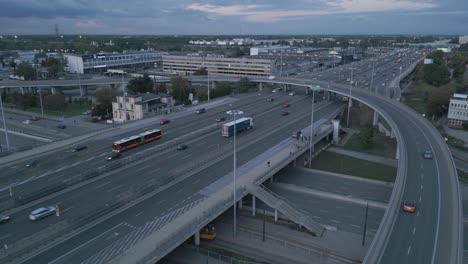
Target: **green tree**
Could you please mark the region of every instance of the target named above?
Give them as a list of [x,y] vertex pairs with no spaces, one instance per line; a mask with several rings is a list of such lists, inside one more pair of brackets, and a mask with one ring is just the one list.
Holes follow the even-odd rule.
[[9,62],[9,67],[14,68],[16,68],[16,63],[14,59],[12,57]]
[[99,111],[105,111],[106,115],[108,113],[112,113],[112,102],[114,98],[118,95],[118,92],[110,88],[101,88],[97,90],[96,91],[96,101],[98,105],[100,105]]
[[360,145],[361,143],[362,148],[367,149],[371,148],[373,145],[374,129],[370,126],[365,127],[367,128],[362,129],[359,135]]
[[443,51],[439,50],[435,50],[437,51],[434,51],[427,56],[428,58],[432,58],[433,59],[435,64],[441,65],[444,64],[444,55]]
[[199,101],[206,101],[208,97],[207,94],[207,92],[205,91],[199,90],[196,94],[196,99]]
[[208,75],[208,72],[206,68],[204,67],[202,68],[200,68],[196,70],[193,74],[194,75],[202,76],[203,75]]
[[96,104],[96,105],[92,107],[91,111],[91,115],[94,116],[102,117],[107,115],[109,113],[107,108],[104,105],[100,104]]
[[24,77],[25,80],[35,80],[36,78],[36,74],[35,70],[30,63],[25,62],[21,62],[21,63],[17,65],[16,69],[14,70],[14,74],[20,76]]
[[165,83],[163,82],[156,84],[156,88],[155,92],[156,94],[163,93],[167,93],[167,87]]
[[435,63],[433,64],[428,64],[424,65],[424,78],[426,82],[430,84],[438,87],[441,85],[448,83],[450,80],[450,75],[448,70],[446,66],[444,65],[440,65]]
[[464,121],[462,125],[464,130],[468,130],[468,122],[465,121],[465,123]]
[[219,97],[228,95],[232,94],[233,84],[232,82],[224,81],[220,81],[222,82],[218,82],[214,91],[213,97]]
[[247,77],[242,77],[237,83],[237,87],[239,92],[241,93],[245,93],[252,89],[256,87],[255,83],[251,82]]
[[153,91],[153,81],[146,72],[142,77],[137,77],[130,80],[127,86],[128,90],[132,93],[135,94],[151,92]]
[[172,94],[176,101],[182,103],[186,103],[188,99],[189,91],[189,86],[188,81],[184,78],[180,76],[176,76],[171,78]]
[[464,75],[465,71],[465,65],[468,64],[468,57],[461,53],[457,53],[451,59],[449,63],[448,62],[449,67],[453,69],[453,76],[456,78]]
[[433,116],[439,116],[446,112],[448,108],[449,103],[452,92],[452,90],[447,87],[441,87],[439,88],[434,90],[430,93],[426,107],[426,111],[428,115]]
[[47,58],[43,61],[42,65],[46,67],[50,76],[57,76],[58,73],[63,72],[64,65],[62,60],[55,58]]

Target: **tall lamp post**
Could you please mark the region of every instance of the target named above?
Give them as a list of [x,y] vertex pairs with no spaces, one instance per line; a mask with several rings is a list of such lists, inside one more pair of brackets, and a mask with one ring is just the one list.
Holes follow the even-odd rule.
[[314,144],[312,143],[314,138],[313,137],[313,133],[314,125],[313,127],[314,119],[314,113],[315,95],[315,91],[319,91],[320,90],[320,86],[312,86],[314,87],[310,87],[310,89],[312,92],[312,100],[311,119],[310,140],[309,141],[310,145],[309,146],[309,158],[308,165],[309,163],[309,168],[311,168],[312,154],[314,151]]
[[348,108],[347,115],[347,127],[349,127],[350,110],[351,104],[352,85],[353,79],[353,70],[357,68],[349,68],[351,71],[351,76],[349,90]]
[[[6,143],[7,145],[7,149],[9,152],[10,148],[9,141],[8,132],[5,119],[3,107],[3,101],[2,103],[3,97],[2,99],[2,95],[0,92],[0,106],[2,114],[3,123],[3,127],[5,132]],[[1,148],[1,144],[0,142],[0,146]],[[3,92],[3,89],[2,90]]]
[[234,215],[233,219],[234,223],[233,230],[234,235],[236,235],[236,223],[237,219],[236,204],[237,199],[236,194],[236,143],[236,121],[237,115],[240,115],[244,113],[240,110],[236,110],[235,109],[225,112],[228,113],[226,114],[233,115],[234,123],[234,129],[233,154],[233,211]]

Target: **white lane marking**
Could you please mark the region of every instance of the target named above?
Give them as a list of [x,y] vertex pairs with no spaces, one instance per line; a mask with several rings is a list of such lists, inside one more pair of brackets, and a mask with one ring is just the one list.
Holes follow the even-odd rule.
[[0,199],[3,198],[10,197],[10,195],[8,194],[4,196],[1,196]]
[[151,165],[146,165],[148,166],[144,166],[135,170],[136,171],[137,171],[143,170],[149,167]]
[[423,190],[423,184],[421,184],[420,189]]
[[422,171],[423,168],[423,164],[422,163],[420,167]]
[[407,252],[407,254],[408,256],[411,250],[411,246],[409,246]]
[[339,224],[340,223],[342,222],[335,220],[331,220],[331,221]]
[[153,170],[149,173],[153,173],[160,170],[160,168],[157,168]]
[[421,179],[424,179],[424,175],[425,174],[421,173]]
[[414,227],[412,233],[414,235],[415,235],[416,227]]
[[63,210],[61,210],[61,213],[63,213],[75,207],[72,206],[70,207],[69,207]]
[[10,234],[8,234],[2,237],[0,237],[0,240],[6,238],[10,236]]
[[193,155],[191,154],[188,155],[183,157],[180,159],[185,159]]
[[175,153],[175,154],[168,156],[167,157],[167,158],[171,158],[177,155],[179,153]]
[[143,211],[139,212],[139,213],[135,215],[137,217],[143,213],[145,211]]
[[112,191],[122,187],[124,185],[120,185],[118,186],[108,190],[107,192],[112,192]]
[[59,175],[48,179],[48,181],[52,181],[53,180],[61,177],[65,175],[63,174],[61,174]]
[[351,224],[350,225],[357,228],[361,228],[360,227],[359,225]]
[[422,196],[419,197],[419,202],[423,201],[422,200]]
[[109,182],[106,182],[95,187],[95,189],[97,189],[111,183],[111,181],[107,181]]
[[419,216],[419,210],[417,213],[417,216]]
[[212,144],[207,147],[210,148],[214,146],[216,146],[216,144]]
[[193,183],[194,185],[198,183],[200,180],[198,177],[194,182],[193,180]]
[[76,247],[72,250],[49,262],[49,264],[55,263],[56,262],[70,254],[84,246],[90,243],[99,238],[110,231],[118,227],[123,224],[125,223],[123,222],[121,222],[121,223],[104,232],[90,240],[85,243],[80,245],[81,246]]

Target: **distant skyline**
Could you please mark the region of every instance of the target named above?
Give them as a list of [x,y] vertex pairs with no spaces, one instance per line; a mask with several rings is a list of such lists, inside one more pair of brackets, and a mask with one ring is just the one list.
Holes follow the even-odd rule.
[[132,0],[52,0],[48,1],[36,0],[1,0],[0,5],[0,35],[23,34],[55,34],[55,23],[59,26],[60,34],[100,34],[145,35],[238,35],[295,34],[328,35],[468,35],[468,1],[460,0],[237,0]]

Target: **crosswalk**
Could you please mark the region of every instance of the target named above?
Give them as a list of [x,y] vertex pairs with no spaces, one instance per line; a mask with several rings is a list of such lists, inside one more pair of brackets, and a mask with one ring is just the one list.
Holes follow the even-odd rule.
[[156,218],[153,220],[145,223],[143,226],[136,228],[128,234],[124,236],[88,259],[81,264],[97,264],[106,263],[110,261],[115,257],[122,253],[126,250],[134,246],[135,244],[144,239],[154,232],[160,229],[173,220],[191,209],[203,201],[206,198],[204,197],[184,206],[177,209],[169,213]]

